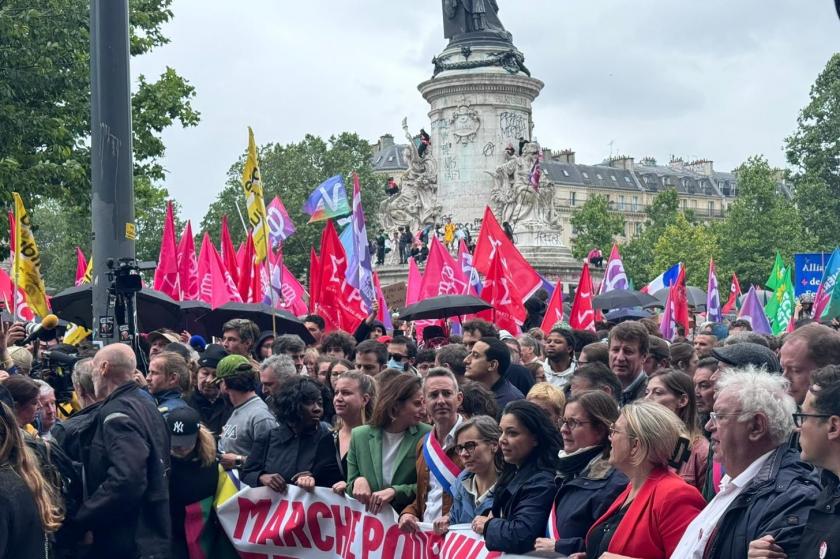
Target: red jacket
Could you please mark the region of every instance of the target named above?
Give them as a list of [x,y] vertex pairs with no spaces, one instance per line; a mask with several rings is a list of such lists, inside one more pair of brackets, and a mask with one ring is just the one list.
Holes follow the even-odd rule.
[[[632,557],[648,559],[668,559],[674,551],[686,528],[705,506],[706,502],[696,488],[689,485],[676,474],[662,468],[653,470],[630,505],[626,514],[618,526],[608,548],[609,552]],[[631,490],[629,486],[620,494],[607,511],[590,529],[587,540],[595,527],[610,517],[621,507]]]

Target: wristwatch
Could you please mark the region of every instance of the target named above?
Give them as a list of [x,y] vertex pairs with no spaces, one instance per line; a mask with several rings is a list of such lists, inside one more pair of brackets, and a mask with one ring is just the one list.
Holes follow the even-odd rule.
[[236,468],[240,468],[243,466],[245,458],[241,455],[237,455],[234,461],[234,465]]

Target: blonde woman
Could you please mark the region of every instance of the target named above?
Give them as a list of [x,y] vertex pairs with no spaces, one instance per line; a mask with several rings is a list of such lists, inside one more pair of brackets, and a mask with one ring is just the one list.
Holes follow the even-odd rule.
[[526,396],[526,400],[534,403],[544,410],[553,424],[559,431],[560,429],[566,403],[566,399],[563,390],[547,382],[539,382],[532,387]]
[[669,469],[669,461],[685,429],[679,418],[665,406],[649,401],[637,401],[624,406],[617,420],[610,428],[611,451],[608,462],[629,478],[630,483],[589,531],[586,538],[586,554],[574,554],[571,558],[631,557],[649,559],[667,559],[674,551],[686,528],[705,506],[705,501],[697,489],[691,486]]
[[63,520],[58,498],[40,473],[36,459],[25,444],[14,414],[6,402],[12,402],[8,392],[0,386],[0,408],[0,512],[0,558],[46,558],[50,555],[47,533],[56,531]]
[[[335,427],[333,431],[342,475],[346,478],[347,472],[347,456],[350,446],[352,430],[356,427],[366,424],[372,416],[376,395],[376,385],[372,377],[357,371],[347,371],[339,375],[333,383],[334,391],[333,405],[336,412],[336,418]],[[343,495],[346,488],[346,481],[340,481],[333,486],[333,491]]]

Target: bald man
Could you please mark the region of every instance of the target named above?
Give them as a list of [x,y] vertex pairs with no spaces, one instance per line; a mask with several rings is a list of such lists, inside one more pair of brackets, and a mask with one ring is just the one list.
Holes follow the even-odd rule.
[[90,555],[96,557],[148,557],[169,555],[170,523],[167,471],[169,467],[169,435],[163,418],[153,402],[133,380],[136,362],[132,348],[123,344],[112,344],[100,350],[93,359],[93,383],[96,397],[100,402],[89,454],[84,460],[90,494],[76,514],[65,521],[71,535],[81,540],[90,532],[93,540]]

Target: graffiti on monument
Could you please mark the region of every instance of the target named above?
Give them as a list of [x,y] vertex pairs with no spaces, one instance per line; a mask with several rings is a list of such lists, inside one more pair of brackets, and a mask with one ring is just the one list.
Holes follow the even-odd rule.
[[528,120],[523,113],[505,111],[500,114],[500,129],[503,137],[516,139],[522,137],[526,137],[530,135],[530,128]]

